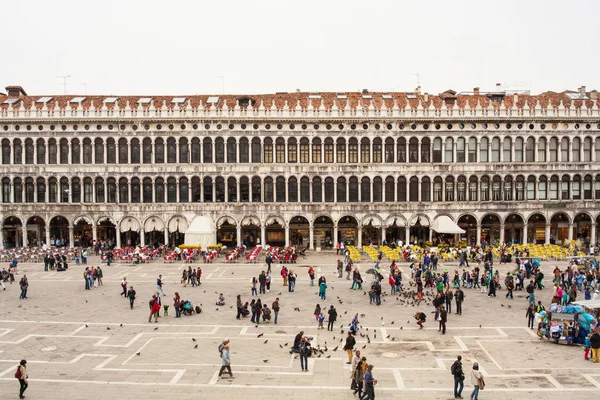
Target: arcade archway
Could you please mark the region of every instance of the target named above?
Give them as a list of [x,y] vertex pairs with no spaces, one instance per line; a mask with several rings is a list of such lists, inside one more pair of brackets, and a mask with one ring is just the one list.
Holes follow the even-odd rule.
[[265,224],[266,244],[273,246],[285,246],[285,226],[284,222],[282,218],[277,216],[273,216],[268,218]]
[[522,243],[523,235],[523,231],[524,225],[523,218],[519,215],[514,213],[507,216],[505,220],[504,227],[504,243],[520,244]]
[[570,219],[567,214],[561,212],[553,215],[550,222],[551,238],[556,244],[562,244],[569,240],[569,233]]
[[546,220],[545,216],[539,213],[535,213],[528,218],[527,225],[527,243],[542,244],[546,243]]
[[165,229],[165,225],[164,221],[160,218],[155,216],[150,216],[144,223],[144,244],[153,247],[157,247],[165,243],[164,236]]
[[310,225],[308,219],[302,216],[296,216],[291,219],[289,224],[290,234],[290,244],[295,245],[300,248],[307,247],[308,245],[310,233]]
[[135,217],[127,216],[122,219],[120,223],[120,241],[121,247],[129,247],[138,245],[140,242],[140,235],[139,235],[141,228],[140,222]]
[[45,221],[41,217],[35,216],[31,216],[27,221],[26,228],[27,226],[27,246],[41,246],[45,240]]
[[465,230],[465,234],[461,234],[461,240],[465,240],[469,246],[474,246],[477,242],[477,221],[474,216],[469,214],[465,214],[458,219],[457,224],[461,229]]
[[340,243],[343,241],[345,245],[353,245],[358,246],[358,222],[355,217],[349,216],[343,216],[338,222],[338,230],[337,239]]
[[497,215],[493,214],[487,214],[482,218],[481,227],[481,244],[485,243],[491,245],[498,243],[500,236],[500,219]]
[[93,241],[93,221],[87,217],[80,216],[74,219],[73,224],[73,233],[74,245],[77,247],[87,247],[91,245]]
[[260,243],[261,234],[260,219],[254,216],[247,216],[242,220],[241,224],[241,228],[242,244],[249,248],[257,246],[258,243]]
[[5,249],[9,248],[20,247],[23,245],[22,230],[22,224],[21,220],[17,217],[13,216],[8,216],[3,222],[3,226],[2,226],[4,242],[3,243],[3,248]]
[[61,246],[65,244],[66,240],[69,236],[69,222],[66,217],[60,216],[56,216],[51,219],[49,224],[50,234],[50,245],[55,246],[58,242]]
[[333,220],[327,216],[318,216],[313,222],[313,240],[312,247],[315,248],[333,246],[333,242],[334,226]]

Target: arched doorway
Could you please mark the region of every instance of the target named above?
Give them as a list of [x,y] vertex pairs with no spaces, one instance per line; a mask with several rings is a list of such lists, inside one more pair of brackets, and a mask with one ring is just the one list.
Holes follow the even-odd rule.
[[527,243],[542,244],[546,243],[546,220],[545,216],[539,213],[535,213],[528,218],[527,225]]
[[188,228],[188,222],[186,218],[182,216],[175,216],[170,219],[168,226],[169,234],[168,243],[169,247],[177,247],[185,242],[185,233]]
[[588,248],[590,243],[591,237],[591,218],[589,214],[585,213],[580,213],[575,216],[573,223],[573,230],[574,228],[573,237],[574,239],[579,241],[584,247]]
[[121,220],[120,225],[120,240],[121,248],[126,247],[135,246],[140,243],[140,239],[139,235],[141,228],[140,223],[135,217],[127,216]]
[[157,247],[165,243],[164,238],[164,234],[165,226],[164,222],[161,218],[154,216],[150,216],[144,223],[144,245],[153,247]]
[[341,242],[343,241],[346,245],[358,245],[358,235],[357,231],[358,226],[358,222],[355,217],[349,216],[343,216],[338,222],[338,231],[337,240]]
[[217,243],[220,243],[225,246],[230,247],[235,247],[237,243],[237,225],[234,219],[229,217],[221,217],[217,222]]
[[61,245],[65,244],[66,240],[69,236],[69,221],[65,217],[61,216],[56,216],[51,219],[49,224],[50,234],[50,245],[56,245],[58,240]]
[[362,245],[379,245],[381,242],[381,231],[382,221],[376,216],[368,216],[363,219],[361,228],[362,238]]
[[555,244],[563,244],[568,240],[569,236],[569,232],[570,219],[567,214],[560,212],[553,215],[550,222],[551,238],[551,243],[553,239]]
[[273,246],[285,246],[285,227],[284,220],[280,217],[276,216],[272,216],[267,219],[265,225],[266,240],[266,244]]
[[500,219],[497,215],[493,214],[487,214],[482,218],[481,229],[481,244],[485,243],[491,245],[498,243],[500,234]]
[[20,219],[14,216],[10,216],[5,219],[2,226],[4,242],[3,243],[3,248],[5,249],[9,248],[20,247],[23,245],[22,234],[22,223]]
[[116,244],[117,230],[115,221],[108,217],[102,217],[98,220],[97,229],[97,240],[101,242],[105,242],[110,248],[114,247]]
[[290,244],[295,245],[298,247],[303,248],[308,246],[310,231],[310,225],[308,219],[302,216],[296,216],[291,219],[289,224],[290,234]]
[[33,216],[28,219],[26,224],[27,228],[27,246],[41,246],[45,240],[45,222],[42,218],[37,216]]
[[416,245],[424,246],[426,242],[430,240],[430,222],[428,217],[423,215],[416,215],[411,218],[409,223],[410,229],[410,235],[408,244]]
[[81,216],[74,219],[73,223],[73,227],[74,245],[77,247],[87,247],[91,245],[93,240],[93,221],[87,217]]
[[260,222],[260,218],[253,216],[247,216],[242,220],[241,224],[241,228],[242,244],[248,248],[257,246],[257,240],[261,238]]
[[505,227],[505,232],[504,239],[505,243],[522,244],[524,223],[523,218],[519,215],[514,213],[507,216],[504,223]]
[[327,247],[333,244],[333,236],[334,224],[331,218],[327,216],[318,216],[313,222],[313,243],[311,244],[313,248]]
[[403,217],[397,216],[390,216],[386,221],[386,235],[385,239],[389,244],[390,246],[394,246],[399,241],[406,242],[406,221]]
[[465,214],[458,219],[457,224],[461,229],[465,230],[465,234],[461,234],[461,242],[462,240],[466,241],[467,245],[472,246],[476,245],[477,241],[477,221],[474,216],[469,214]]

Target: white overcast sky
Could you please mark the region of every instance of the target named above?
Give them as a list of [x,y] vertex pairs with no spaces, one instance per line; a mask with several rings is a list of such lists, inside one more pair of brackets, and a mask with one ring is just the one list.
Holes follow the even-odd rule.
[[586,85],[588,89],[600,89],[600,30],[598,22],[600,1],[594,0],[476,0],[472,1],[322,0],[207,1],[203,0],[102,0],[28,0],[24,1],[3,1],[0,5],[2,36],[0,67],[0,86],[21,85],[31,94],[61,94],[63,90],[61,75],[70,75],[68,94],[174,94],[221,93],[223,80],[226,93],[270,93],[278,91],[356,91],[364,88],[385,91],[412,91],[417,85],[417,72],[424,92],[437,93],[449,88],[465,92],[478,85],[482,90],[493,89],[497,81],[513,89],[529,89],[535,93],[550,90],[560,91]]

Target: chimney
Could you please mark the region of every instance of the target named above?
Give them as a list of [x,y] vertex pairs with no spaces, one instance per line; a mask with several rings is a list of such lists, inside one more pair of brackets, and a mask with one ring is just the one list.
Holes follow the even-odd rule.
[[5,88],[8,93],[9,98],[10,97],[14,97],[27,96],[27,94],[21,86],[7,86]]
[[579,93],[582,95],[585,95],[586,93],[586,88],[585,86],[581,86],[579,89]]
[[590,99],[594,100],[598,100],[598,91],[596,90],[592,90],[590,93]]
[[480,93],[480,89],[479,87],[475,87],[473,90],[475,96],[478,96]]
[[369,92],[369,90],[367,89],[362,89],[362,94],[368,94]]
[[419,94],[420,96],[421,92],[421,86],[418,86],[415,90],[417,94]]
[[425,93],[424,96],[424,101],[427,102],[428,102],[428,93]]
[[501,87],[502,87],[501,83],[496,83],[496,90],[501,91]]

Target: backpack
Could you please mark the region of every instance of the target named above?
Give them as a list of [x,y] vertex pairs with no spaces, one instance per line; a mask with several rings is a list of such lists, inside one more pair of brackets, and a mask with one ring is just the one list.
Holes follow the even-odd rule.
[[224,343],[226,342],[222,342],[218,347],[219,354],[222,355],[222,353],[226,344]]
[[201,306],[196,306],[195,308],[195,312],[198,314],[200,314],[202,311],[200,307]]
[[459,375],[460,371],[460,367],[457,361],[456,361],[452,364],[451,369],[451,374],[455,376]]
[[20,380],[20,379],[24,378],[22,376],[22,372],[20,368],[20,366],[18,366],[14,376],[15,378]]

